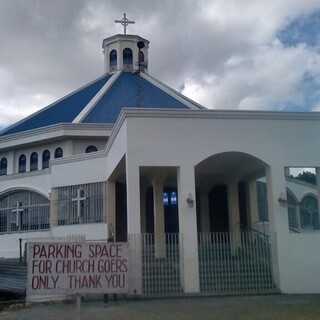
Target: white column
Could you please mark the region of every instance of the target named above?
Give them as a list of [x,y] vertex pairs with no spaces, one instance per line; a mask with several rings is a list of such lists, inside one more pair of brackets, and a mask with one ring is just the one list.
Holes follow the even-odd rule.
[[258,203],[257,198],[257,184],[256,180],[251,180],[249,183],[249,194],[250,200],[249,198],[250,212],[250,225],[252,228],[256,228],[257,224],[259,221]]
[[52,233],[52,227],[57,226],[58,224],[58,189],[56,188],[52,188],[49,196],[50,200],[50,215],[49,217],[50,229]]
[[235,255],[240,247],[241,247],[240,226],[240,214],[239,205],[238,186],[238,182],[236,181],[231,181],[228,185],[228,211],[229,223],[229,227],[231,246],[231,251],[233,255]]
[[267,193],[268,203],[269,227],[271,232],[275,232],[279,235],[288,233],[289,229],[287,206],[287,203],[280,203],[279,199],[282,193],[286,198],[286,189],[284,169],[283,167],[267,167],[266,171]]
[[200,210],[201,210],[200,214],[200,218],[201,232],[210,232],[210,213],[209,202],[209,198],[208,193],[209,195],[209,189],[204,187],[202,188],[201,186],[200,191],[199,199],[200,201]]
[[283,290],[282,286],[281,275],[287,273],[287,261],[280,258],[286,255],[286,249],[288,244],[287,239],[289,233],[289,229],[287,209],[287,205],[279,202],[279,198],[282,193],[286,196],[286,190],[284,168],[280,166],[274,166],[272,167],[267,167],[266,170],[267,194],[268,200],[268,210],[269,220],[270,236],[272,252],[272,258],[274,279],[280,290]]
[[129,165],[127,160],[126,178],[127,182],[127,226],[128,234],[141,234],[141,226],[140,203],[140,185],[139,166]]
[[320,167],[316,167],[316,182],[317,188],[318,204],[318,208],[320,208]]
[[140,203],[140,180],[139,167],[132,162],[133,161],[129,162],[127,156],[126,161],[126,177],[127,199],[127,225],[128,239],[130,248],[131,258],[130,264],[131,280],[130,286],[135,294],[140,294],[142,291],[142,267],[141,263],[142,259],[141,254],[142,247],[141,246],[141,226]]
[[140,196],[141,217],[141,231],[142,233],[146,233],[146,213],[147,215],[146,208],[146,196],[148,188],[148,185],[145,183],[141,185]]
[[165,258],[166,254],[165,231],[165,219],[164,215],[163,196],[163,182],[158,180],[153,181],[153,191],[154,213],[154,221],[155,243],[155,256],[158,258]]
[[233,181],[228,184],[228,206],[229,226],[229,231],[232,232],[239,232],[240,230],[240,215],[239,206],[238,187],[238,183],[234,181]]
[[198,253],[197,230],[196,208],[196,204],[194,201],[193,206],[189,206],[186,200],[190,194],[195,202],[195,187],[194,166],[185,166],[177,169],[178,187],[178,196],[179,218],[179,229],[182,236],[182,242],[180,238],[180,250],[183,264],[182,285],[183,283],[185,293],[199,292],[199,276]]
[[[114,240],[116,239],[116,204],[115,206],[116,201],[115,182],[113,181],[107,181],[106,184],[106,197],[105,201],[106,205],[105,220],[108,226],[108,232],[107,237],[110,238],[113,236]],[[115,234],[109,234],[113,232]]]

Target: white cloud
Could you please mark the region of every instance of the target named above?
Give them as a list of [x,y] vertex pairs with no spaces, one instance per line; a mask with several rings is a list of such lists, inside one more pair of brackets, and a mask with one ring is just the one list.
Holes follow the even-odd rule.
[[[165,0],[138,0],[130,2],[126,0],[111,1],[97,0],[29,0],[25,2],[10,0],[1,0],[0,5],[0,36],[2,47],[0,54],[0,125],[7,125],[57,99],[100,76],[103,72],[102,39],[123,31],[122,26],[114,23],[114,19],[121,19],[125,11],[129,20],[135,20],[136,24],[128,26],[128,33],[138,34],[150,41],[149,58],[149,73],[176,89],[184,85],[183,93],[209,108],[266,109],[279,109],[289,101],[304,104],[304,95],[301,91],[301,84],[306,73],[314,77],[314,81],[320,81],[319,54],[316,49],[300,45],[290,48],[283,46],[278,40],[278,33],[293,20],[302,16],[306,17],[320,8],[319,0],[292,1],[288,0],[269,1],[261,0],[183,0],[179,1]],[[311,109],[318,110],[320,98],[311,105]]]

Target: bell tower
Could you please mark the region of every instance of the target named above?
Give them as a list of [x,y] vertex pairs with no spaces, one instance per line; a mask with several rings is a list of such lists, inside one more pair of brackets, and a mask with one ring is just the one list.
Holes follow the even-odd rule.
[[120,70],[128,72],[134,72],[138,71],[142,72],[147,73],[148,53],[149,41],[137,35],[126,35],[126,28],[129,24],[133,24],[135,21],[130,21],[126,18],[126,14],[124,14],[124,18],[120,20],[115,20],[116,23],[121,23],[124,28],[124,34],[120,34],[104,39],[102,45],[104,56],[104,67],[105,73],[111,73]]

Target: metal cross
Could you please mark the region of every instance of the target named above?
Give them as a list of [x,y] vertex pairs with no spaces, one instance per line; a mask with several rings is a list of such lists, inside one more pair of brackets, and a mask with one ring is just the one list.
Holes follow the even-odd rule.
[[80,221],[81,213],[81,201],[85,201],[86,199],[86,197],[82,196],[82,190],[78,189],[77,192],[76,197],[71,199],[74,202],[76,202],[77,208],[77,216]]
[[19,224],[19,213],[24,211],[23,207],[22,209],[21,206],[22,204],[18,201],[16,204],[16,208],[12,210],[13,211],[11,212],[16,214],[16,225],[18,228]]
[[126,17],[126,13],[124,13],[124,17],[120,20],[115,20],[115,23],[121,23],[123,25],[124,29],[124,35],[126,35],[126,28],[129,24],[133,24],[136,22],[134,21],[129,21]]

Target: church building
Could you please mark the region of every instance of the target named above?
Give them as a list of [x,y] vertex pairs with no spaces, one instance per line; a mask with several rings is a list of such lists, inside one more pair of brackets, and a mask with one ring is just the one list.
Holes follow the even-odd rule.
[[313,184],[299,181],[289,176],[293,168],[313,168],[318,176],[320,165],[320,114],[308,112],[282,112],[226,110],[210,110],[189,99],[148,74],[148,57],[149,41],[137,35],[119,34],[103,40],[104,75],[0,132],[0,258],[17,258],[26,241],[57,241],[72,236],[83,236],[86,240],[130,242],[130,293],[135,294],[215,293],[320,293],[320,248],[319,202],[320,178]]

